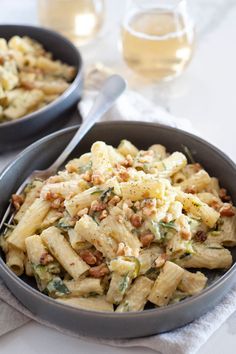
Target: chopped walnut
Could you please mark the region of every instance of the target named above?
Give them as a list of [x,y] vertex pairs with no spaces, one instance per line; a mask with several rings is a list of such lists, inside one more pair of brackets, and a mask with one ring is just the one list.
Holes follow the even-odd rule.
[[39,264],[45,265],[53,261],[54,260],[52,256],[47,252],[46,252],[42,254],[39,261],[41,263]]
[[62,198],[56,198],[58,199],[54,199],[51,203],[51,208],[54,209],[59,209],[63,207],[64,205],[64,199]]
[[156,199],[152,198],[153,199],[146,199],[141,202],[141,207],[145,207],[150,208],[156,207]]
[[199,232],[198,230],[194,236],[194,239],[199,242],[205,242],[207,238],[207,236],[206,232],[205,232],[201,230],[199,230]]
[[142,218],[141,216],[137,214],[133,214],[130,219],[131,224],[135,227],[137,228],[141,227],[142,223]]
[[196,194],[196,192],[197,192],[195,187],[193,186],[191,187],[184,188],[186,189],[184,190],[186,194],[187,193],[192,194]]
[[22,195],[14,194],[12,196],[12,203],[15,209],[18,210],[19,210],[24,201],[24,199]]
[[88,182],[91,182],[92,176],[91,171],[86,171],[85,173],[81,175],[82,179],[83,179]]
[[145,207],[142,209],[143,215],[148,216],[152,216],[150,215],[155,214],[156,210],[156,208],[153,208]]
[[98,172],[93,174],[92,173],[91,180],[94,186],[95,185],[99,185],[105,182],[105,180],[103,176],[99,173]]
[[106,208],[106,204],[103,203],[96,200],[92,202],[91,205],[90,210],[93,211],[101,211],[105,209]]
[[44,199],[50,202],[54,201],[56,199],[62,198],[60,194],[51,192],[49,192],[51,191],[47,192]]
[[140,240],[142,244],[143,247],[149,247],[151,243],[154,239],[155,238],[153,234],[151,233],[148,233],[144,234],[140,236]]
[[164,252],[163,254],[159,255],[155,261],[154,263],[156,268],[162,267],[167,260],[167,256]]
[[224,203],[222,207],[220,208],[220,212],[219,210],[221,216],[230,217],[234,216],[235,214],[235,209],[232,204],[228,203]]
[[89,209],[87,208],[83,208],[85,209],[80,210],[77,214],[78,217],[82,217],[84,215],[88,214]]
[[127,155],[125,160],[121,162],[121,166],[122,165],[126,167],[131,167],[133,164],[133,159],[131,155],[129,154]]
[[129,180],[130,176],[127,170],[122,170],[118,172],[118,177],[119,181],[123,182],[127,182]]
[[67,165],[66,166],[66,170],[70,173],[72,173],[77,172],[78,168],[74,165],[73,164],[69,164]]
[[104,209],[101,213],[99,217],[99,219],[100,221],[104,219],[108,216],[108,211]]
[[94,257],[95,255],[97,262],[96,260],[96,265],[100,265],[102,263],[103,259],[103,255],[100,251],[96,250],[94,251],[93,252]]
[[99,265],[91,268],[89,270],[89,274],[91,277],[98,278],[104,277],[105,275],[109,274],[109,270],[106,264],[104,263],[103,263]]
[[191,238],[191,232],[189,230],[183,229],[181,230],[180,231],[180,236],[185,240],[190,240]]
[[97,260],[93,253],[89,250],[82,250],[79,252],[79,256],[89,265],[96,265],[97,261]]
[[228,202],[232,199],[231,198],[228,194],[227,196],[227,190],[225,188],[221,188],[219,192],[219,196],[223,202]]
[[165,216],[162,220],[163,222],[168,223],[172,221],[173,219],[173,215],[172,214],[167,212]]
[[209,206],[216,210],[217,212],[219,210],[222,204],[221,204],[219,200],[215,199],[213,200],[209,203]]
[[118,203],[120,202],[120,197],[116,196],[115,196],[107,203],[110,205],[114,205],[114,206]]

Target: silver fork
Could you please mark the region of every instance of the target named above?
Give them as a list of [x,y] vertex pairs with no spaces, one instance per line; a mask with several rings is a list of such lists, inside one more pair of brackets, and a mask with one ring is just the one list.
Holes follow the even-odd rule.
[[[16,192],[16,194],[20,194],[28,184],[37,178],[43,180],[45,180],[56,173],[61,165],[65,162],[68,157],[85,135],[92,127],[111,107],[117,99],[124,91],[126,87],[126,82],[121,76],[117,75],[112,75],[106,80],[99,93],[92,107],[89,112],[87,117],[81,125],[76,133],[72,139],[63,151],[53,163],[53,164],[44,170],[36,170],[32,172],[30,176],[26,178]],[[14,215],[11,211],[12,202],[10,203],[4,215],[0,224],[0,233],[5,223],[11,223]]]

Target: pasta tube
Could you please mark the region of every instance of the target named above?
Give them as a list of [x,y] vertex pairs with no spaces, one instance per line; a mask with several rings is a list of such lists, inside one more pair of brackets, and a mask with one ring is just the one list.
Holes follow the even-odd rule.
[[65,238],[61,233],[60,230],[53,226],[42,232],[41,236],[43,241],[53,255],[67,272],[76,280],[77,279],[90,268],[79,256],[73,249]]
[[156,280],[151,291],[149,297],[148,295],[148,300],[157,305],[158,306],[164,306],[168,304],[178,285],[182,278],[184,273],[184,269],[183,269],[177,265],[171,262],[167,261],[164,266],[160,274]]
[[111,303],[107,302],[104,296],[98,296],[96,297],[91,297],[85,298],[81,297],[67,298],[63,298],[57,299],[55,300],[64,304],[81,309],[83,309],[93,311],[97,311],[112,312],[114,311],[113,306]]
[[76,223],[75,228],[75,230],[78,234],[80,236],[87,241],[94,245],[96,249],[98,249],[104,256],[110,258],[108,259],[115,258],[118,245],[114,239],[108,235],[105,235],[103,229],[101,229],[91,217],[87,215],[85,215]]
[[183,209],[185,210],[192,215],[197,218],[201,218],[204,223],[211,228],[215,226],[216,223],[220,216],[220,214],[212,208],[208,206],[208,205],[204,203],[196,196],[192,194],[182,193],[184,192],[178,192],[177,195],[176,199],[182,203],[183,205]]
[[188,271],[185,270],[183,275],[182,279],[178,285],[178,289],[189,295],[194,295],[198,293],[204,289],[206,285],[207,281],[207,277],[202,273],[200,272],[192,273]]
[[9,244],[18,248],[24,251],[26,250],[25,241],[26,238],[32,235],[39,229],[44,218],[48,212],[50,208],[50,203],[41,199],[37,198],[24,214],[15,228],[11,234],[8,239]]
[[191,254],[179,259],[174,260],[180,265],[185,268],[197,268],[218,269],[228,269],[232,264],[232,256],[230,252],[226,249],[218,245],[212,244],[213,245],[206,244],[202,244],[194,244],[194,253]]
[[153,286],[154,282],[146,277],[142,276],[139,276],[134,282],[130,288],[122,301],[118,307],[117,306],[116,312],[124,312],[141,311],[143,310],[146,303],[149,295]]
[[9,268],[18,276],[22,275],[24,271],[24,266],[25,256],[23,251],[12,246],[9,246],[6,255],[6,263]]

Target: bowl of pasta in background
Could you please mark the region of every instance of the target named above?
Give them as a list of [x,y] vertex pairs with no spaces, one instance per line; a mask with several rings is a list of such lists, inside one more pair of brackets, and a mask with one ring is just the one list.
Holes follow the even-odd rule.
[[[56,301],[38,291],[35,283],[32,278],[25,276],[18,277],[6,266],[3,253],[0,262],[0,274],[7,286],[23,305],[27,307],[36,316],[53,324],[82,335],[107,338],[132,338],[150,335],[172,330],[189,323],[213,308],[229,290],[234,283],[236,276],[236,246],[231,249],[233,263],[229,270],[225,271],[210,270],[206,273],[209,280],[206,288],[198,294],[173,304],[162,307],[146,309],[140,312],[123,312],[125,313],[91,311],[75,308]],[[170,153],[176,151],[183,151],[183,145],[189,149],[196,160],[208,171],[211,176],[216,176],[231,196],[234,204],[236,203],[236,186],[234,182],[236,177],[236,166],[225,154],[207,142],[189,133],[173,128],[153,123],[131,122],[116,122],[97,123],[74,151],[70,158],[80,155],[90,150],[91,145],[96,141],[101,140],[116,147],[122,139],[128,139],[140,149],[145,149],[154,144],[163,144]],[[0,179],[1,201],[0,216],[2,217],[11,196],[26,177],[35,169],[43,169],[49,166],[61,152],[74,134],[78,127],[70,127],[47,136],[36,142],[26,149],[2,172]]]
[[[23,37],[26,36],[40,43],[46,51],[52,53],[52,60],[59,60],[63,63],[69,65],[75,69],[74,75],[63,92],[54,99],[51,93],[52,100],[46,90],[44,97],[48,102],[46,105],[40,102],[40,97],[33,95],[32,99],[38,104],[35,109],[29,109],[26,114],[16,119],[13,119],[16,110],[8,113],[10,118],[6,119],[1,118],[2,108],[4,109],[4,104],[0,108],[0,150],[2,151],[25,146],[38,138],[62,127],[68,120],[67,116],[72,112],[76,112],[76,104],[81,96],[82,88],[82,60],[79,51],[70,41],[59,34],[49,29],[26,25],[0,25],[0,37],[8,41],[15,36]],[[32,89],[31,85],[35,83],[33,78],[28,88],[25,82],[26,94]],[[27,71],[25,77],[32,75],[31,69],[26,67]],[[15,47],[19,46],[24,55],[24,49],[21,48],[21,43],[14,43]],[[19,102],[20,110],[24,106],[24,102]],[[14,94],[10,93],[10,99],[15,99]],[[10,64],[7,62],[6,70],[9,71]],[[13,108],[19,103],[15,100],[13,103]],[[47,75],[50,75],[50,66],[47,69]],[[4,66],[4,58],[3,61],[1,70],[5,70]],[[0,99],[3,103],[2,92],[0,92]],[[31,58],[25,65],[31,65]],[[26,98],[22,97],[22,100],[29,99],[28,96]],[[4,47],[1,49],[4,56]],[[42,81],[37,84],[42,86]],[[17,92],[18,87],[17,84],[15,87]],[[32,101],[32,108],[35,103]],[[12,77],[10,75],[10,85]],[[8,79],[6,85],[9,85]],[[19,100],[21,95],[23,94],[19,94]],[[4,45],[1,42],[0,46]]]

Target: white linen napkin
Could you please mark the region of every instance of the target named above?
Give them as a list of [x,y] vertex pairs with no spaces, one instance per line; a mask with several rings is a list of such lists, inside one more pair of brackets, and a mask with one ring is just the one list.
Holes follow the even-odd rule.
[[[34,320],[49,327],[54,328],[64,333],[83,339],[113,346],[128,347],[144,347],[149,348],[161,354],[194,354],[222,324],[234,313],[234,319],[236,324],[236,286],[229,292],[214,309],[193,322],[181,328],[166,333],[143,338],[124,340],[106,340],[98,338],[93,338],[83,337],[73,332],[64,330],[63,328],[53,325],[36,317],[20,303],[8,289],[0,279],[0,336],[32,320]],[[125,94],[120,98],[115,106],[104,118],[104,120],[130,120],[153,121],[194,132],[189,120],[177,118],[173,116],[160,107],[157,107],[146,99],[135,92],[127,90]],[[104,76],[104,72],[100,69],[95,71],[96,80],[87,80],[87,89],[84,97],[80,104],[80,109],[83,116],[88,111],[91,104],[96,93],[94,89]]]

